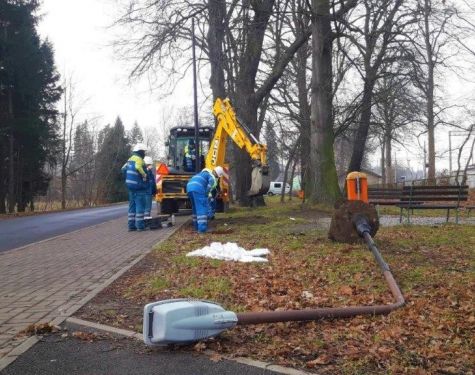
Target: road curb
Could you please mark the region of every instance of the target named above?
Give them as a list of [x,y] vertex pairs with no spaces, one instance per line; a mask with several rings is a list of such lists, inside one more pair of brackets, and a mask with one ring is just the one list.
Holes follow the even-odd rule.
[[89,321],[73,317],[70,317],[65,320],[65,324],[71,324],[75,325],[82,326],[93,329],[102,331],[113,334],[113,335],[124,336],[128,338],[132,338],[138,340],[142,340],[142,335],[133,331],[118,328],[102,324]]
[[[65,323],[85,327],[89,329],[98,330],[112,334],[134,339],[139,341],[143,341],[143,335],[133,331],[122,329],[98,323],[72,317],[70,317],[65,319]],[[287,375],[308,375],[310,373],[273,364],[242,357],[238,357],[222,356],[224,359],[246,365],[262,369],[266,371],[271,371]],[[205,350],[204,352],[207,356],[220,355],[220,354],[210,350]]]

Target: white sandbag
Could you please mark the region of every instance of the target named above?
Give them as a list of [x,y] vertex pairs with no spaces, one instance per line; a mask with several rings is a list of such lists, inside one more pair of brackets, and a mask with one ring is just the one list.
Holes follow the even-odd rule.
[[218,242],[214,242],[207,246],[188,253],[187,256],[193,256],[206,257],[214,259],[227,260],[242,262],[267,262],[269,261],[262,257],[270,253],[268,249],[263,249],[261,248],[248,251],[234,243],[229,242],[225,244]]

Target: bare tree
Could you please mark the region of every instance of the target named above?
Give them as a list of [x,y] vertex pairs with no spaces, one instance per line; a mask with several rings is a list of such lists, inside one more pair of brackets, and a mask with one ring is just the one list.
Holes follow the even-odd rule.
[[410,20],[406,19],[407,13],[401,11],[404,0],[362,0],[361,6],[354,9],[351,17],[342,21],[344,27],[339,32],[353,42],[353,48],[358,52],[354,58],[348,51],[343,50],[354,64],[363,82],[363,86],[359,121],[355,136],[353,149],[349,167],[349,171],[356,171],[361,169],[361,165],[364,157],[366,144],[370,127],[373,102],[374,87],[383,72],[381,70],[388,58],[394,59],[401,58],[399,51],[401,41],[399,37],[403,32]]
[[154,160],[158,160],[160,156],[163,152],[161,151],[164,146],[164,142],[161,142],[161,138],[158,130],[154,127],[145,127],[142,132],[144,137],[143,141],[149,150],[147,154],[153,158]]
[[73,147],[73,137],[76,125],[77,117],[80,108],[76,107],[75,98],[75,88],[72,76],[63,79],[63,108],[61,130],[60,136],[61,140],[60,170],[61,178],[61,208],[66,209],[66,194],[68,177],[71,173],[68,171],[71,160],[71,154]]
[[416,0],[416,9],[418,13],[418,23],[412,40],[413,82],[422,94],[426,102],[426,116],[425,128],[427,132],[428,148],[428,179],[434,180],[436,171],[435,131],[437,126],[445,122],[442,119],[443,109],[437,104],[436,95],[437,86],[436,81],[437,75],[456,51],[454,50],[449,54],[448,50],[454,48],[454,32],[451,21],[455,18],[456,8],[447,0]]
[[[475,137],[472,135],[475,131],[475,125],[471,124],[465,132],[465,137],[462,143],[459,148],[457,158],[457,166],[458,166],[455,178],[456,183],[461,185],[465,185],[467,181],[467,171],[470,164],[473,160],[473,154],[475,143]],[[461,161],[463,152],[467,144],[469,144],[469,155],[466,159],[464,167],[462,168]],[[463,171],[462,175],[462,179],[463,180],[459,181],[460,173],[461,169]],[[469,141],[473,138],[471,143],[471,145]]]
[[423,102],[413,93],[414,89],[406,68],[399,63],[387,68],[387,74],[376,83],[374,99],[375,103],[373,114],[374,121],[374,134],[377,134],[381,140],[381,148],[382,152],[381,163],[381,169],[384,184],[394,182],[394,169],[392,159],[392,146],[393,142],[404,143],[404,140],[409,138],[415,125],[420,119]]
[[[310,36],[309,30],[298,39],[288,42],[285,48],[265,72],[259,70],[269,24],[283,16],[279,9],[286,6],[286,1],[267,0],[244,2],[233,0],[229,2],[215,0],[194,2],[183,4],[168,1],[160,2],[148,0],[130,2],[127,10],[117,24],[131,26],[139,33],[137,38],[125,40],[118,44],[133,54],[137,63],[131,74],[136,75],[167,66],[171,74],[177,75],[177,66],[189,67],[191,30],[191,17],[197,20],[197,40],[201,51],[200,60],[202,64],[209,63],[211,72],[210,85],[214,98],[227,95],[231,98],[241,119],[257,137],[260,133],[264,116],[259,115],[260,110],[265,114],[265,100],[298,49]],[[248,155],[238,151],[234,157],[236,178],[237,196],[241,204],[248,204],[247,191],[250,187],[251,165]]]
[[333,19],[339,19],[358,3],[350,0],[343,3],[339,9],[331,14],[330,0],[312,0],[312,69],[311,98],[310,167],[304,183],[306,197],[312,202],[324,202],[333,203],[340,198],[341,194],[338,184],[338,179],[336,171],[334,153],[334,142],[333,89],[333,76],[332,53],[334,36],[331,25]]

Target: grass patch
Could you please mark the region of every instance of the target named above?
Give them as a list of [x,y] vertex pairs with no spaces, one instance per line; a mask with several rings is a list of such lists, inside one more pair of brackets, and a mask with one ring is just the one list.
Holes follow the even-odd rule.
[[179,293],[185,297],[204,299],[218,300],[225,295],[230,293],[231,287],[231,283],[227,278],[221,277],[216,277],[212,278],[207,278],[203,280],[199,280],[195,278],[192,278],[187,286],[180,289]]
[[170,286],[170,282],[166,279],[162,277],[157,277],[153,279],[150,284],[150,288],[152,293],[156,293],[160,292],[165,289],[166,289]]
[[[408,372],[433,373],[463,373],[475,367],[474,353],[475,311],[472,304],[475,299],[475,227],[471,225],[448,225],[426,226],[411,225],[381,228],[374,240],[402,289],[408,305],[385,317],[381,316],[299,323],[293,322],[251,326],[240,326],[205,344],[209,348],[223,354],[240,355],[324,374],[396,374]],[[188,297],[211,300],[234,312],[265,311],[384,304],[392,303],[393,299],[382,274],[365,244],[348,245],[330,242],[320,223],[329,208],[322,207],[302,207],[297,199],[280,205],[277,197],[271,197],[267,207],[254,209],[234,208],[225,214],[219,214],[210,226],[220,234],[197,235],[189,226],[183,228],[149,255],[144,262],[156,265],[128,283],[114,287],[114,295],[122,299],[120,305],[140,306],[153,300]],[[186,253],[214,241],[235,242],[247,249],[266,247],[270,249],[269,263],[250,264],[186,257]],[[135,320],[126,324],[133,326],[142,320],[138,312]]]

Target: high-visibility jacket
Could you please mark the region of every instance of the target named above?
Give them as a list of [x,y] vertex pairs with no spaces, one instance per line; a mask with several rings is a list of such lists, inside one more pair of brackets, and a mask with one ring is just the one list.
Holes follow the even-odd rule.
[[142,190],[146,190],[150,184],[146,181],[147,175],[144,169],[144,163],[142,158],[138,154],[134,153],[127,161],[127,163],[121,168],[125,175],[125,182],[128,189],[133,191]]
[[147,189],[147,193],[151,195],[155,195],[157,192],[155,178],[152,169],[148,169],[147,167],[146,171],[147,175],[147,181],[148,185]]
[[186,157],[192,158],[192,156],[196,156],[196,148],[192,148],[188,145],[186,145],[184,149],[185,158]]
[[211,170],[205,168],[200,172],[192,177],[189,181],[187,185],[187,192],[198,192],[207,195],[211,192],[211,190],[216,188],[217,184],[217,181],[213,174]]

